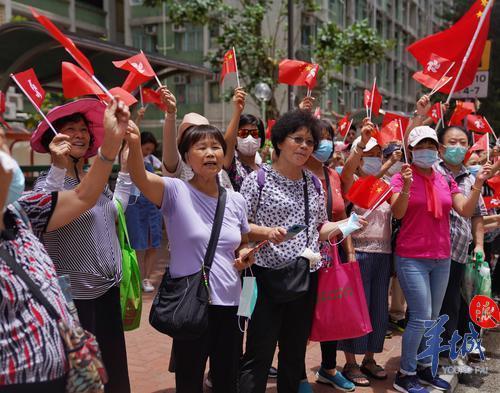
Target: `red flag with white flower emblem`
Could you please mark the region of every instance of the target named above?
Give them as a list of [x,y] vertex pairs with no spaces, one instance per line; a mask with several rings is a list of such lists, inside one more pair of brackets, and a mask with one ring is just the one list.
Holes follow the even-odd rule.
[[475,132],[483,134],[486,133],[494,133],[492,128],[491,128],[489,124],[483,116],[479,115],[467,115],[466,122],[467,129]]
[[337,127],[339,132],[342,137],[345,137],[350,128],[351,124],[352,124],[352,120],[349,119],[350,115],[350,113],[347,113],[344,118],[343,118],[338,122]]

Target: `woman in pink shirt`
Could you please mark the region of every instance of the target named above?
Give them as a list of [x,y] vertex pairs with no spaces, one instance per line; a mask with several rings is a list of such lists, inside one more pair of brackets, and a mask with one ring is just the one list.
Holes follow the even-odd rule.
[[462,216],[469,217],[473,215],[480,193],[482,185],[489,175],[490,165],[485,165],[478,175],[469,198],[464,198],[453,178],[447,178],[431,167],[437,162],[439,144],[435,131],[427,126],[418,126],[409,133],[407,144],[412,157],[412,165],[404,164],[401,173],[394,176],[391,182],[394,193],[391,199],[393,216],[397,219],[401,219],[401,227],[396,242],[396,261],[397,275],[407,301],[410,314],[408,323],[403,338],[400,370],[397,374],[393,386],[397,391],[412,393],[425,393],[429,392],[421,384],[429,385],[440,390],[451,389],[449,384],[431,371],[431,356],[420,358],[417,368],[417,355],[426,349],[426,340],[423,336],[425,331],[424,321],[437,319],[445,293],[449,275],[451,250],[450,239],[450,212],[452,208]]

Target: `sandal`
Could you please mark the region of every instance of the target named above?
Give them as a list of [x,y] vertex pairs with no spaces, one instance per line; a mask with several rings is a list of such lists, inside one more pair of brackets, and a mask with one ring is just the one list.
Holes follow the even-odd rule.
[[360,370],[367,375],[375,379],[379,380],[383,380],[387,379],[388,376],[384,368],[377,364],[375,360],[374,359],[370,359],[366,360],[365,358],[362,363]]
[[355,363],[346,363],[343,369],[342,374],[356,386],[365,387],[370,386],[370,382],[365,374],[362,373],[359,365]]

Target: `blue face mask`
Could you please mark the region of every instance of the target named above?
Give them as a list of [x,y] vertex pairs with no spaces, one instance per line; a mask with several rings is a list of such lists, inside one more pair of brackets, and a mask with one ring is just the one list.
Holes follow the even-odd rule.
[[317,149],[313,152],[313,156],[321,162],[325,162],[329,159],[332,154],[333,150],[333,141],[324,139],[320,141],[320,142]]
[[476,177],[481,168],[481,165],[472,165],[467,168],[472,175]]
[[255,277],[243,277],[243,287],[240,295],[240,299],[237,314],[239,316],[250,318],[254,310],[257,299],[258,294],[258,290]]
[[431,168],[438,159],[438,154],[436,150],[426,149],[422,149],[420,150],[415,150],[412,152],[413,158],[413,164],[421,168]]
[[339,229],[342,233],[343,237],[344,238],[348,236],[353,232],[361,228],[361,224],[359,224],[359,217],[355,214],[357,213],[352,213],[347,222],[346,222],[339,224]]
[[13,177],[9,187],[9,190],[6,202],[6,206],[14,202],[20,198],[24,190],[25,186],[25,178],[23,173],[17,162],[11,157],[7,154],[3,152],[0,152],[0,165],[3,165],[4,169],[13,171]]
[[335,168],[336,172],[340,175],[342,174],[343,166],[336,166]]
[[362,168],[363,172],[369,175],[376,175],[380,172],[382,164],[382,161],[380,157],[363,157],[363,164]]
[[465,147],[459,146],[446,146],[445,153],[444,152],[443,158],[446,162],[451,164],[453,165],[457,165],[463,162],[467,150]]

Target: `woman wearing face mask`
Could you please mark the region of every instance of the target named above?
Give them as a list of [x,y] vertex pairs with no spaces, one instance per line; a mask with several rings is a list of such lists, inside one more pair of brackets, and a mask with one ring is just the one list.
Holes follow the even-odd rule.
[[[258,150],[264,146],[265,140],[265,133],[264,126],[261,120],[250,114],[242,114],[239,121],[236,142],[236,151],[231,161],[229,155],[225,158],[225,162],[230,161],[229,166],[225,166],[232,184],[235,191],[239,191],[243,182],[247,175],[256,170],[260,167],[256,160]],[[234,140],[228,138],[228,146]]]
[[[401,174],[396,174],[391,181],[394,193],[391,200],[394,217],[402,220],[400,230],[396,242],[396,264],[397,274],[409,308],[409,320],[403,336],[400,368],[393,385],[396,390],[403,392],[429,392],[420,385],[425,384],[441,390],[450,389],[450,385],[438,376],[431,373],[431,357],[420,359],[417,367],[417,355],[426,349],[426,345],[424,321],[437,319],[446,290],[450,269],[451,244],[450,239],[450,212],[452,208],[462,217],[471,217],[476,209],[483,184],[490,174],[491,165],[486,164],[475,179],[468,197],[464,196],[453,178],[444,176],[432,167],[437,163],[439,142],[434,130],[427,126],[418,126],[410,131],[407,140],[412,157],[412,166],[404,165]],[[450,160],[458,160],[460,149],[451,149],[447,155]]]
[[[384,202],[370,214],[369,222],[364,231],[352,235],[357,260],[359,264],[369,312],[373,329],[371,333],[359,338],[341,341],[338,348],[344,350],[346,357],[346,363],[343,374],[357,386],[369,386],[370,382],[368,378],[381,379],[387,378],[387,372],[374,360],[374,354],[382,352],[388,321],[388,290],[390,274],[391,256],[391,209],[388,203]],[[375,139],[371,137],[374,126],[369,120],[365,119],[362,126],[361,135],[353,142],[350,155],[342,172],[343,188],[344,193],[348,192],[355,179],[355,171],[359,177],[374,176],[380,175],[382,165],[381,148]],[[352,210],[359,215],[363,215],[366,210],[354,205]],[[356,361],[356,354],[364,354],[361,366]]]
[[[474,241],[473,259],[475,259],[478,253],[484,254],[483,244],[484,240],[484,232],[483,217],[488,214],[481,195],[479,197],[474,214],[471,218],[460,216],[453,208],[450,213],[451,245],[451,256],[449,280],[441,309],[440,315],[448,315],[449,319],[445,326],[445,331],[442,337],[445,343],[450,340],[454,331],[459,327],[459,317],[461,307],[465,311],[467,306],[460,293],[460,286],[462,281],[469,252],[469,245]],[[472,136],[469,131],[456,127],[441,129],[437,136],[440,143],[439,151],[442,161],[433,167],[446,177],[454,179],[463,195],[468,196],[472,193],[472,188],[476,177],[471,175],[462,163],[472,142]],[[470,373],[474,370],[462,364],[457,364],[464,368],[463,372]],[[447,351],[439,355],[449,359]]]
[[[122,276],[122,268],[121,251],[116,231],[117,209],[115,205],[115,198],[119,200],[125,209],[128,203],[131,181],[126,168],[128,149],[124,149],[121,160],[122,166],[117,181],[114,194],[106,186],[97,204],[91,209],[63,228],[44,234],[42,240],[57,269],[58,275],[67,274],[70,278],[72,295],[82,326],[94,334],[101,347],[103,358],[109,377],[106,392],[126,392],[130,391],[120,303],[120,283]],[[87,174],[84,170],[84,160],[95,155],[106,160],[100,153],[99,147],[103,140],[103,124],[102,120],[105,106],[98,100],[87,98],[74,101],[54,108],[46,115],[59,133],[55,137],[45,120],[40,123],[30,139],[33,150],[42,153],[50,152],[53,163],[48,173],[41,173],[34,186],[34,191],[49,192],[75,189]]]

